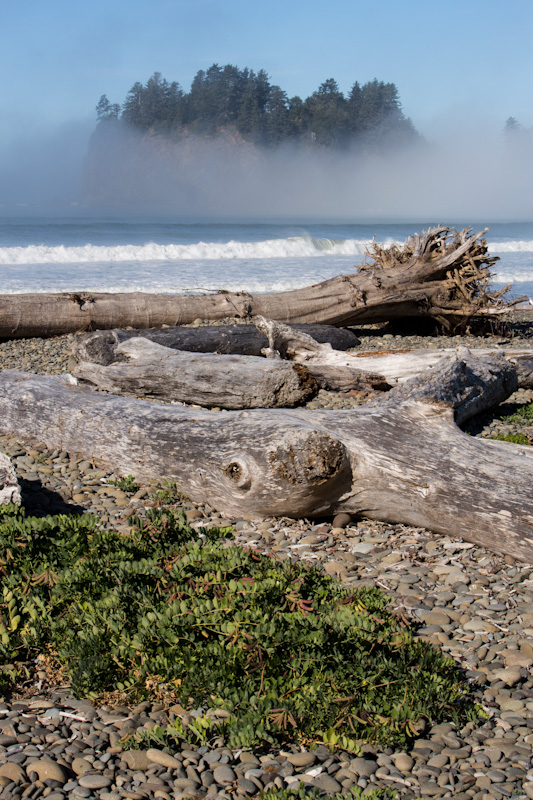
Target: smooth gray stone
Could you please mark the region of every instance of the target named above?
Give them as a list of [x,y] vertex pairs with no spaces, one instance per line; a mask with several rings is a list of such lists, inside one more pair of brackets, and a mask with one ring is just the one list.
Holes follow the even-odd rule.
[[210,770],[204,770],[201,774],[201,784],[207,788],[212,785],[215,781],[213,774]]
[[287,755],[286,760],[291,764],[296,767],[306,767],[312,765],[316,762],[317,757],[314,752],[301,752]]
[[326,773],[322,773],[313,779],[313,784],[321,790],[326,792],[329,794],[334,794],[342,791],[342,785],[330,775]]
[[378,763],[375,761],[358,757],[351,760],[349,767],[356,775],[367,778],[373,775],[378,770]]
[[211,764],[218,762],[220,759],[222,754],[218,751],[207,752],[203,757],[203,759],[206,763]]
[[243,777],[238,779],[238,787],[247,794],[252,795],[257,793],[258,789],[256,785],[251,781]]
[[494,783],[502,783],[507,780],[507,776],[503,771],[499,770],[491,770],[487,773],[487,777]]
[[235,773],[231,767],[225,765],[216,766],[213,772],[215,782],[218,784],[225,785],[234,782],[237,778]]
[[428,781],[421,784],[420,787],[420,796],[423,797],[426,795],[430,797],[444,794],[447,790],[444,788],[439,786],[436,782],[432,781]]
[[78,779],[78,784],[84,788],[91,789],[95,789],[106,788],[112,784],[112,780],[102,775],[96,774],[86,774]]

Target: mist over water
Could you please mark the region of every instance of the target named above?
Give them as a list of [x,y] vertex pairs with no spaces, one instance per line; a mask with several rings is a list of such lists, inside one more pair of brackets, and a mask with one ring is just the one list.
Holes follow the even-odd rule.
[[263,149],[229,135],[211,139],[188,135],[177,142],[160,135],[142,135],[123,124],[100,124],[91,136],[88,122],[67,124],[54,132],[24,137],[7,147],[0,159],[0,213],[18,205],[38,206],[41,212],[74,202],[92,210],[139,214],[168,214],[207,219],[261,219],[386,220],[437,219],[445,223],[458,219],[483,222],[533,219],[533,193],[529,182],[533,167],[533,148],[530,140],[511,142],[498,130],[492,134],[485,128],[455,131],[450,124],[431,142],[421,140],[418,144],[378,154],[365,154],[356,146],[338,150],[291,145]]
[[55,208],[78,202],[80,198],[81,184],[89,140],[93,124],[87,120],[67,123],[56,128],[39,130],[32,128],[22,131],[19,136],[3,143],[0,149],[0,213],[5,213],[17,206],[38,207],[46,211],[51,211]]
[[533,195],[529,186],[533,163],[530,135],[516,140],[448,130],[442,139],[386,153],[366,155],[354,146],[343,150],[287,145],[272,149],[258,147],[228,135],[212,139],[189,135],[176,142],[160,135],[140,135],[121,124],[98,126],[91,136],[88,125],[64,126],[57,134],[23,139],[0,159],[0,267],[4,292],[55,291],[152,291],[175,292],[206,290],[282,291],[350,272],[362,262],[374,235],[380,244],[403,243],[408,236],[439,223],[459,228],[488,229],[489,253],[501,256],[493,271],[495,285],[513,282],[515,296],[533,295]]
[[209,140],[191,136],[175,142],[158,135],[144,137],[122,126],[100,127],[93,139],[84,177],[83,189],[84,201],[93,206],[145,212],[166,212],[198,217],[217,218],[414,219],[524,220],[533,219],[533,193],[529,184],[533,159],[533,148],[514,147],[499,134],[492,138],[485,132],[452,135],[433,143],[423,142],[399,150],[378,154],[363,154],[356,146],[341,150],[307,148],[301,145],[284,145],[274,149],[259,148],[228,136]]

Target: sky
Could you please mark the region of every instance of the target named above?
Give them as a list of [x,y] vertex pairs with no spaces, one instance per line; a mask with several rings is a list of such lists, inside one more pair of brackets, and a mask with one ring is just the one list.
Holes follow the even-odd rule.
[[533,2],[527,0],[371,0],[271,0],[267,3],[247,0],[90,0],[0,0],[0,64],[3,77],[0,98],[0,143],[7,144],[35,131],[42,132],[55,126],[94,122],[94,107],[104,92],[112,102],[121,103],[135,81],[145,82],[155,70],[188,90],[195,73],[215,63],[266,70],[272,81],[292,95],[308,96],[325,80],[333,76],[346,93],[357,79],[361,84],[374,78],[397,84],[405,115],[410,116],[418,129],[430,135],[450,116],[471,122],[480,118],[500,127],[511,114],[528,127],[533,125],[533,48]]
[[0,94],[0,180],[24,182],[17,170],[20,163],[47,171],[61,153],[64,175],[73,174],[95,123],[95,106],[104,92],[112,103],[122,103],[134,82],[145,83],[156,70],[188,91],[195,74],[215,63],[263,70],[290,96],[308,97],[325,80],[332,77],[346,94],[354,83],[376,79],[397,85],[404,113],[431,142],[439,137],[500,135],[508,116],[513,116],[526,127],[533,127],[533,1],[525,0],[328,0],[101,0],[0,0],[0,68],[3,79]]

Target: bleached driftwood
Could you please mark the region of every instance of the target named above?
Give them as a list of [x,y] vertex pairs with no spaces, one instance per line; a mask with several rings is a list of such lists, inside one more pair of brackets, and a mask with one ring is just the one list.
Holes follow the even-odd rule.
[[[403,352],[388,351],[377,354],[369,353],[352,353],[351,355],[355,360],[355,364],[364,370],[379,371],[391,385],[402,382],[418,375],[437,364],[443,358],[450,357],[456,352],[458,348],[435,349],[419,349]],[[499,347],[497,348],[474,348],[473,353],[483,356],[501,356],[513,364],[516,370],[518,379],[518,386],[524,388],[533,388],[533,350]]]
[[[79,336],[74,343],[73,354],[77,361],[93,362],[104,366],[121,360],[116,351],[118,346],[129,339],[142,337],[168,348],[190,352],[227,354],[253,356],[261,356],[262,349],[268,345],[267,338],[253,325],[241,324],[191,327],[179,326],[151,329],[135,329],[99,330]],[[297,325],[293,328],[302,333],[306,333],[319,343],[328,343],[336,350],[344,351],[361,343],[352,331],[327,325]]]
[[167,401],[177,401],[227,409],[294,407],[312,398],[320,387],[354,389],[390,388],[382,376],[356,369],[330,370],[329,376],[322,370],[317,370],[317,380],[314,376],[314,365],[305,366],[300,363],[249,356],[202,353],[192,353],[171,349],[142,338],[132,338],[103,351],[96,352],[95,357],[105,361],[113,356],[114,362],[103,364],[82,358],[92,356],[91,348],[83,346],[75,349],[75,356],[71,362],[71,373],[103,390],[140,397],[153,397]]
[[139,397],[150,397],[168,401],[177,401],[209,407],[217,407],[226,409],[295,407],[304,403],[316,394],[318,385],[307,369],[301,365],[287,361],[273,362],[263,358],[251,356],[205,354],[174,350],[144,338],[132,338],[121,343],[114,350],[116,362],[106,366],[89,361],[79,361],[73,365],[72,373],[78,378],[86,380],[107,391]]
[[20,488],[14,468],[10,459],[6,454],[0,453],[0,504],[12,503],[19,506],[21,502]]
[[254,410],[238,412],[208,412],[107,395],[52,377],[6,371],[0,375],[0,431],[89,457],[122,473],[144,479],[173,479],[192,499],[209,502],[224,514],[252,516],[319,516],[344,511],[386,521],[416,525],[464,538],[520,559],[533,561],[533,461],[524,448],[495,451],[494,445],[460,432],[453,415],[463,420],[486,405],[501,402],[517,387],[514,368],[503,359],[479,358],[464,352],[461,357],[447,360],[430,374],[408,381],[378,400],[353,411]]
[[[282,398],[272,404],[272,393],[260,392],[248,385],[257,379],[262,369],[260,364],[236,357],[215,362],[210,358],[179,356],[170,349],[144,346],[140,340],[131,338],[136,331],[99,331],[84,336],[75,342],[71,370],[76,376],[90,381],[101,388],[120,393],[124,392],[139,396],[154,396],[166,399],[227,408],[293,406],[303,402],[302,397]],[[332,348],[330,343],[320,343],[301,329],[258,316],[253,320],[263,342],[269,345],[261,351],[271,358],[284,359],[300,364],[313,375],[320,387],[334,390],[369,389],[385,390],[417,375],[457,352],[456,348],[371,353],[343,352]],[[533,350],[485,348],[476,350],[479,355],[501,355],[516,366],[520,386],[533,388]],[[182,328],[177,336],[165,337],[166,330],[149,332],[151,341],[189,344],[181,338],[181,331],[199,330]],[[219,343],[229,348],[233,347],[233,332],[231,328],[228,340],[209,337],[191,340],[197,345],[200,340],[204,346]],[[275,370],[264,365],[263,369],[271,375],[274,382]],[[232,326],[237,329],[251,326]],[[218,403],[217,394],[223,397]],[[223,399],[228,391],[227,402]]]
[[[420,349],[401,351],[361,352],[339,352],[334,350],[326,343],[318,343],[311,336],[292,329],[288,326],[259,316],[254,319],[254,323],[268,339],[269,347],[263,351],[268,357],[279,357],[305,365],[320,383],[329,381],[331,388],[344,389],[349,388],[350,378],[353,372],[358,377],[362,371],[381,376],[383,381],[392,386],[415,377],[428,370],[444,358],[448,358],[457,353],[457,348],[437,349]],[[533,349],[501,348],[476,348],[473,352],[480,356],[502,356],[515,366],[518,378],[518,385],[525,388],[533,388]]]

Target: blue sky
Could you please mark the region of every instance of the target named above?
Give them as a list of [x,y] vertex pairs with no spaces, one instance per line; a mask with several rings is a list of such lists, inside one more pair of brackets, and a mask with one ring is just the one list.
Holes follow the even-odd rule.
[[3,79],[0,95],[0,149],[29,136],[63,125],[77,131],[94,122],[94,108],[101,94],[106,93],[111,101],[121,103],[135,81],[145,82],[155,70],[170,80],[178,80],[187,91],[196,72],[216,62],[264,70],[290,95],[307,96],[331,76],[346,93],[354,82],[376,78],[397,84],[404,111],[421,131],[430,137],[443,126],[479,124],[501,128],[511,114],[528,127],[533,126],[533,4],[532,0],[328,0],[147,0],[0,0],[0,62]]

